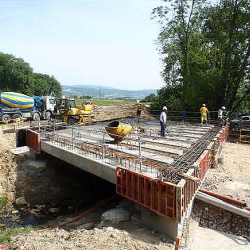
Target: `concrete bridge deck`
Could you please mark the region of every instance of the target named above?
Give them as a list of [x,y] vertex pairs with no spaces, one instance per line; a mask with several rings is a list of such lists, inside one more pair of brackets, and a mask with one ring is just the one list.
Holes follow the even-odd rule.
[[[189,124],[182,124],[170,123],[166,130],[166,137],[159,137],[159,123],[150,121],[152,122],[135,123],[133,119],[129,120],[127,118],[125,122],[132,124],[134,129],[120,144],[114,144],[113,139],[106,133],[104,128],[108,125],[108,121],[88,126],[79,126],[62,130],[44,133],[44,138],[41,138],[41,150],[72,164],[82,169],[114,183],[116,183],[115,176],[115,170],[117,166],[122,166],[142,173],[153,178],[159,178],[159,168],[170,169],[172,163],[181,156],[184,156],[186,151],[190,148],[214,127],[211,125],[202,127]],[[180,178],[174,182],[179,182]],[[171,182],[174,180],[166,180]]]
[[[119,144],[115,144],[113,139],[106,133],[105,128],[109,122],[102,122],[86,126],[73,126],[57,130],[57,124],[34,131],[28,129],[27,136],[27,145],[37,153],[41,151],[45,152],[110,182],[116,184],[117,193],[142,207],[142,217],[145,223],[173,237],[179,235],[180,224],[192,205],[198,184],[190,179],[183,178],[183,174],[203,179],[209,167],[210,163],[214,162],[220,145],[227,135],[227,127],[219,131],[214,125],[202,126],[193,124],[173,123],[169,122],[166,131],[166,137],[159,136],[160,125],[153,121],[145,121],[138,123],[133,119],[123,119],[122,122],[132,124],[134,130]],[[154,215],[144,211],[152,211]]]

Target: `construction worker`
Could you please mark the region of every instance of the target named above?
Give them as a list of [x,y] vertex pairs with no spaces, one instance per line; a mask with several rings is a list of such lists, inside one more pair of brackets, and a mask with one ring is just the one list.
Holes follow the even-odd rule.
[[227,121],[228,112],[226,110],[225,106],[222,106],[218,111],[218,125],[221,126],[225,126]]
[[182,111],[182,122],[185,122],[186,124],[186,108],[184,107]]
[[224,106],[222,107],[218,110],[218,125],[221,126],[222,126],[222,120],[223,110]]
[[201,119],[201,124],[202,126],[204,121],[206,125],[207,127],[207,120],[208,112],[209,112],[207,108],[206,109],[206,104],[203,104],[201,108],[200,107]]
[[167,118],[167,108],[165,105],[162,109],[162,111],[160,115],[160,120],[161,132],[161,136],[163,136],[164,138],[165,134],[165,130]]
[[138,122],[140,121],[141,111],[140,105],[137,106],[137,110],[136,114]]

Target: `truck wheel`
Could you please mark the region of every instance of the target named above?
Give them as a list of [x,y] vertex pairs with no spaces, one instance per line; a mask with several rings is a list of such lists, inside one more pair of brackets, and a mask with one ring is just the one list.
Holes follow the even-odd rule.
[[35,121],[39,121],[40,119],[40,115],[38,113],[34,113],[32,116],[32,120]]
[[50,111],[47,111],[45,114],[45,120],[50,120],[52,117],[52,115]]
[[5,123],[7,123],[11,121],[11,119],[10,115],[6,114],[3,114],[2,117],[2,121]]

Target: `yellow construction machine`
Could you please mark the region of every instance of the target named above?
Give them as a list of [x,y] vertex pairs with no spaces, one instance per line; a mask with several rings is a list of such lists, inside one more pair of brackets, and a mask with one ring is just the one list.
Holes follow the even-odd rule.
[[55,116],[59,116],[62,121],[66,122],[71,125],[78,124],[85,124],[91,122],[94,117],[92,107],[93,106],[87,103],[86,103],[82,105],[76,105],[75,99],[69,98],[63,98],[59,99],[57,104],[56,107],[56,112]]

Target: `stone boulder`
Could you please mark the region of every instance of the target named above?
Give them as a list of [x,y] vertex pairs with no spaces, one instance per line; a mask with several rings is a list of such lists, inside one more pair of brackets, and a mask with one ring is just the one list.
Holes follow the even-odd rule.
[[102,217],[102,222],[106,222],[117,223],[127,221],[131,220],[130,219],[130,215],[129,211],[127,211],[121,208],[117,208],[109,210],[102,214],[101,219]]
[[27,206],[28,204],[25,198],[26,197],[20,197],[16,199],[15,202],[18,207]]

